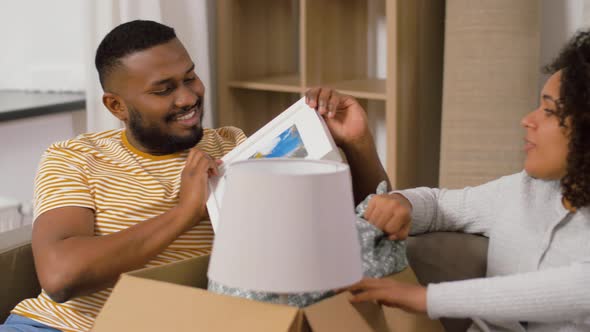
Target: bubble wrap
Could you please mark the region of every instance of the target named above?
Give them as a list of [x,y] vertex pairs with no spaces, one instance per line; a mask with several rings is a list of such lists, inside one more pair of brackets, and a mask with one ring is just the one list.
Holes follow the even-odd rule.
[[[371,194],[364,199],[356,208],[356,227],[358,231],[361,248],[361,254],[363,273],[365,277],[379,278],[402,270],[407,266],[406,247],[405,241],[390,241],[384,233],[372,225],[363,218],[369,201],[375,194]],[[282,303],[280,294],[247,290],[224,286],[209,279],[208,289],[209,291],[221,294],[240,297],[264,302],[277,303]],[[286,296],[286,304],[298,307],[305,307],[335,294],[332,290],[323,292],[291,293]],[[377,186],[376,194],[383,194],[387,193],[387,183],[384,181]]]

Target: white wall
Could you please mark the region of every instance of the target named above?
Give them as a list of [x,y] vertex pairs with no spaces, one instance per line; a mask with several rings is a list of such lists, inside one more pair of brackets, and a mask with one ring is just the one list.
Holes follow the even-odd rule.
[[[541,66],[548,64],[559,52],[566,42],[577,30],[589,27],[590,19],[590,0],[563,0],[559,1],[553,0],[542,0],[541,21],[541,41],[540,58]],[[541,90],[548,76],[544,74],[540,76],[539,91]]]
[[74,0],[54,0],[50,1],[36,0],[20,0],[18,1],[3,1],[0,5],[0,39],[2,43],[2,51],[0,55],[0,89],[55,90],[69,90],[82,91],[84,86],[84,66],[83,51],[84,39],[82,7],[84,1]]
[[15,199],[26,204],[32,199],[34,178],[40,157],[50,144],[62,140],[71,138],[83,132],[85,127],[85,116],[83,111],[75,111],[8,121],[0,122],[0,171],[0,196]]
[[[0,38],[3,46],[0,55],[0,89],[8,90],[79,91],[83,91],[84,83],[84,37],[82,8],[83,2],[76,0],[20,0],[18,1],[3,1],[0,5]],[[25,207],[29,206],[33,193],[33,183],[39,159],[44,150],[53,142],[73,137],[85,130],[84,111],[78,111],[0,122],[0,191],[0,197],[8,197],[22,202]]]

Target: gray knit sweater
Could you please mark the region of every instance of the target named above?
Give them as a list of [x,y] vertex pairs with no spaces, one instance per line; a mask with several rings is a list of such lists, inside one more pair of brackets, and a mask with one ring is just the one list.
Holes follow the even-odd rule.
[[568,211],[562,206],[559,182],[533,179],[523,171],[476,187],[454,190],[419,188],[400,191],[413,205],[411,235],[434,231],[454,231],[485,234],[489,239],[487,278],[428,285],[427,296],[427,311],[430,318],[449,317],[470,317],[475,319],[470,331],[590,331],[590,209],[586,207],[574,213]]

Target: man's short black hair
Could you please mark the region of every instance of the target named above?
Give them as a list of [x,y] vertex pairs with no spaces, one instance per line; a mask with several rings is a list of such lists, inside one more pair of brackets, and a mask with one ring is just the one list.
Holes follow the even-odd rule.
[[120,59],[130,54],[140,51],[168,42],[176,37],[174,29],[165,25],[152,21],[140,20],[136,20],[119,25],[107,34],[101,42],[96,51],[95,63],[99,76],[100,83],[104,91],[105,87],[106,77],[110,74],[115,67],[121,64]]

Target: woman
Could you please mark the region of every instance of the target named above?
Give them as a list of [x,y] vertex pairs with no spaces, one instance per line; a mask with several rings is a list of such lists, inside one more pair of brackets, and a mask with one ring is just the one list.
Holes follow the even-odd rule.
[[471,331],[590,331],[590,196],[590,31],[578,33],[547,68],[552,75],[547,81],[541,93],[539,107],[524,117],[521,122],[526,132],[524,148],[526,152],[524,171],[476,187],[457,190],[418,188],[377,196],[371,200],[364,217],[394,238],[404,239],[408,235],[436,231],[453,231],[483,234],[489,238],[487,278],[432,284],[425,287],[406,284],[388,279],[366,279],[351,288],[356,294],[352,301],[373,300],[410,311],[426,313],[432,318],[447,317],[472,317],[474,321]]

